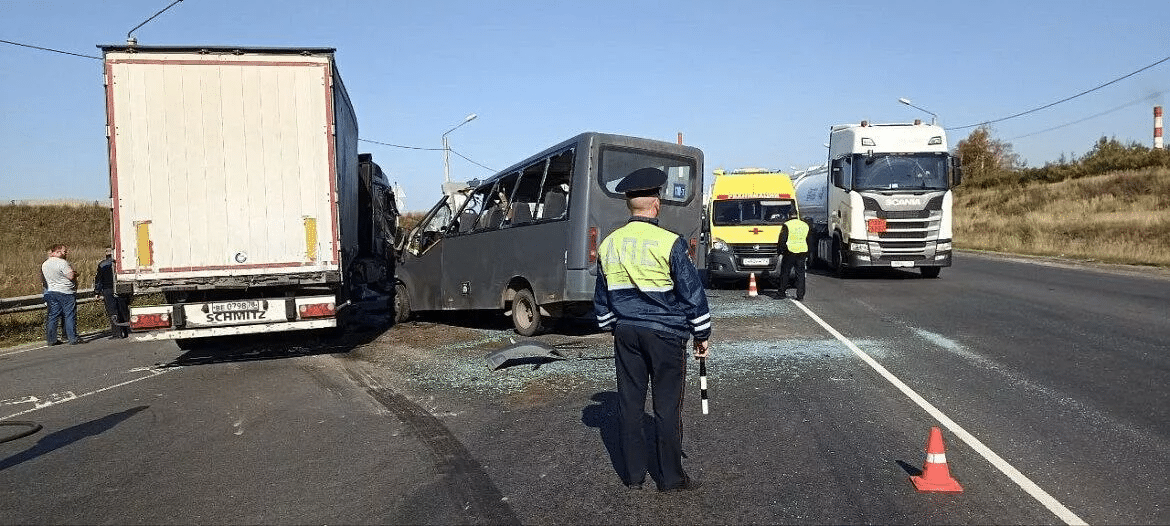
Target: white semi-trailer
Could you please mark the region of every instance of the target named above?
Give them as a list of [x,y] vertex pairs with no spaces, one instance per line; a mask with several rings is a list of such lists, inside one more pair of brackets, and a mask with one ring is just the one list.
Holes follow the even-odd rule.
[[123,294],[163,293],[165,304],[132,307],[130,326],[137,339],[179,339],[181,344],[201,337],[335,327],[339,313],[356,298],[393,292],[393,244],[397,218],[393,195],[383,173],[367,154],[358,155],[358,122],[334,61],[333,48],[276,48],[103,46],[116,289]]
[[919,121],[909,124],[873,124],[863,121],[859,124],[831,126],[827,171],[811,173],[796,180],[797,197],[802,214],[812,225],[811,263],[823,263],[841,275],[860,267],[886,267],[919,268],[925,278],[938,278],[941,268],[952,264],[952,188],[960,184],[961,173],[956,159],[949,154],[945,131],[940,126],[923,124]]

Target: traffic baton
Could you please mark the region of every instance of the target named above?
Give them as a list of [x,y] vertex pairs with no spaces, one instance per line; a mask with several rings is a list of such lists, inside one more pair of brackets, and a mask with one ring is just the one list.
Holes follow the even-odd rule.
[[700,378],[701,398],[702,414],[708,414],[708,403],[707,380],[707,374],[705,364],[705,358],[699,358],[699,372]]

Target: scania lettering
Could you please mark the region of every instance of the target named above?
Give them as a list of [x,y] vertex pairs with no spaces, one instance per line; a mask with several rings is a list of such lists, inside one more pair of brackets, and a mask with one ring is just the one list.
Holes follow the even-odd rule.
[[827,170],[817,170],[801,176],[796,181],[797,197],[805,217],[811,224],[810,263],[823,263],[841,275],[859,267],[881,267],[918,268],[924,277],[937,278],[942,268],[952,264],[952,189],[960,184],[961,172],[955,158],[950,155],[943,127],[916,121],[911,124],[873,124],[863,121],[859,124],[831,126]]

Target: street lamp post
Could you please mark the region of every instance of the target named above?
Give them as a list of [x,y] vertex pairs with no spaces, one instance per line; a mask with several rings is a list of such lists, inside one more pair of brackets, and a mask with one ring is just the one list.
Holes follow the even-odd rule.
[[932,120],[931,124],[934,125],[937,119],[937,115],[930,111],[915,105],[911,103],[911,101],[905,98],[899,98],[898,102],[911,107],[932,115]]
[[450,151],[447,138],[446,136],[460,127],[477,118],[477,114],[473,113],[467,116],[461,123],[453,127],[442,135],[442,143],[444,154],[444,182],[445,184],[450,182],[449,173],[449,155]]

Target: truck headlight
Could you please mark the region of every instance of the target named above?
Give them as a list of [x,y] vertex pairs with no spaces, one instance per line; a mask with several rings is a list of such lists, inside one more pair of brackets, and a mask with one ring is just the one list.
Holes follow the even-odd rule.
[[941,242],[936,245],[936,251],[951,251],[953,247],[953,242]]
[[731,250],[729,245],[722,240],[718,238],[713,238],[711,245],[711,250],[716,251],[727,252]]
[[868,244],[864,243],[850,243],[849,247],[852,252],[858,253],[862,253],[869,254],[869,249]]

